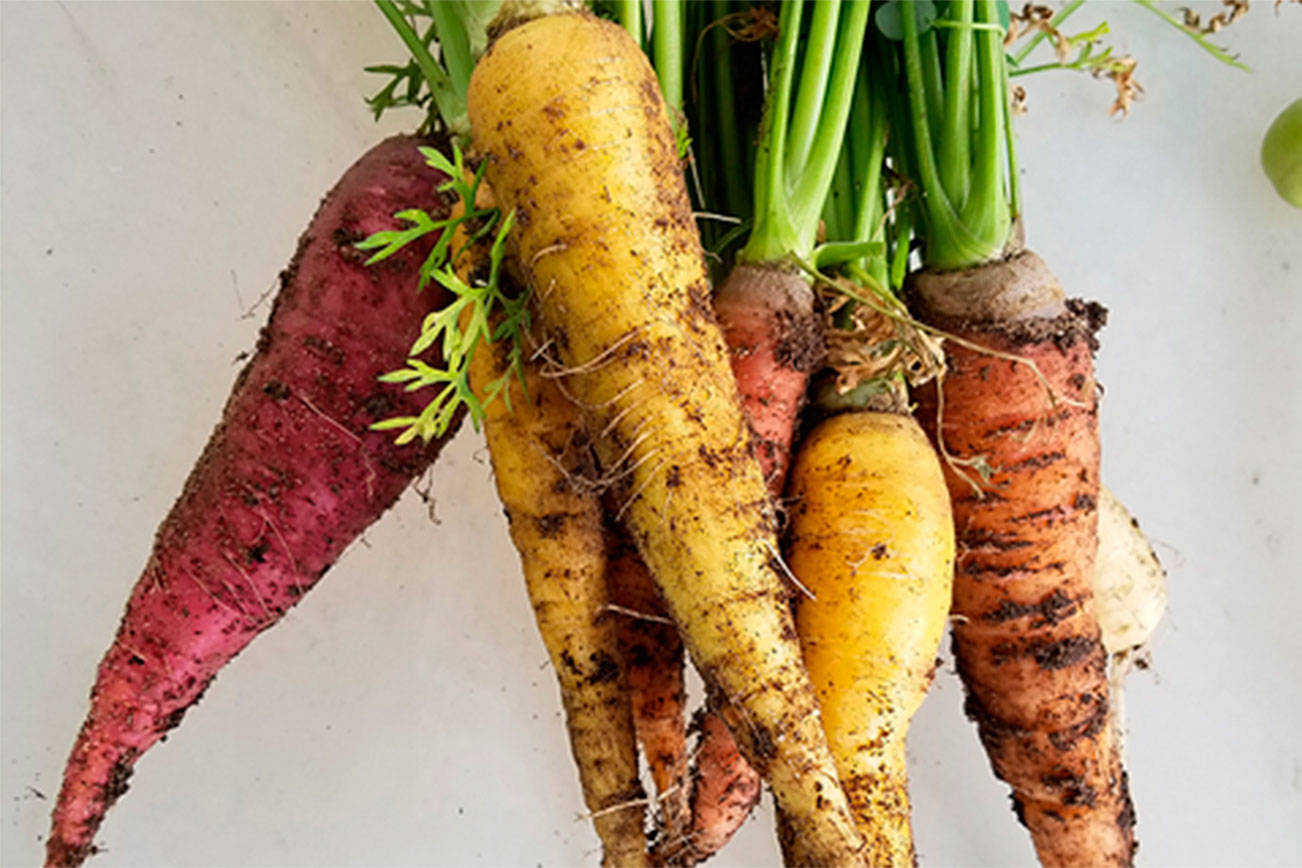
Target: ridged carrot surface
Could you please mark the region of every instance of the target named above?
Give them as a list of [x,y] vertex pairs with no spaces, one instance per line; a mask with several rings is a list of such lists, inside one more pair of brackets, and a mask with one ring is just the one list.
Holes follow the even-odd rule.
[[923,416],[934,421],[939,410],[941,443],[956,462],[945,469],[953,503],[959,550],[954,589],[954,646],[959,670],[968,689],[967,712],[975,720],[996,774],[1011,785],[1018,818],[1030,829],[1041,862],[1047,865],[1129,864],[1132,858],[1134,817],[1125,777],[1108,723],[1109,705],[1105,655],[1094,610],[1092,584],[1097,545],[1097,509],[1099,486],[1098,389],[1093,376],[1093,332],[1103,311],[1095,306],[1072,301],[1051,317],[1026,317],[999,325],[950,320],[938,322],[967,341],[1022,362],[948,340],[948,370],[940,402],[924,396]]

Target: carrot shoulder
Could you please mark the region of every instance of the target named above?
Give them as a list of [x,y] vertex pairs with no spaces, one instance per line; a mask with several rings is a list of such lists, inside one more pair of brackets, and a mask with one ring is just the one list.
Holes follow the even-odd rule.
[[[954,644],[958,667],[968,689],[967,712],[975,720],[996,774],[1011,785],[1017,815],[1030,831],[1043,864],[1130,864],[1133,850],[1133,807],[1110,727],[1106,659],[1095,614],[1092,585],[1096,552],[1099,485],[1098,392],[1093,373],[1093,333],[1103,317],[1101,307],[1063,300],[1056,280],[1038,256],[1025,250],[1008,260],[963,271],[919,276],[912,287],[921,316],[985,350],[947,341],[949,371],[938,396],[924,401],[924,415],[940,421],[940,443],[953,459],[947,469],[960,550],[954,585]],[[1051,405],[1045,388],[1057,395]]]

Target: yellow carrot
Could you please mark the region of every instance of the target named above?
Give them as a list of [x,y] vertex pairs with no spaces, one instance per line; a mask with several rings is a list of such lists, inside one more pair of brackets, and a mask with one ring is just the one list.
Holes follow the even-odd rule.
[[813,596],[796,598],[796,622],[809,671],[818,694],[826,732],[858,826],[867,842],[870,865],[911,867],[915,862],[910,824],[904,733],[928,688],[949,610],[954,558],[954,531],[948,493],[937,456],[914,418],[902,414],[865,411],[837,415],[819,424],[801,445],[792,470],[789,489],[791,532],[788,556],[791,567]]
[[476,66],[466,99],[475,148],[488,160],[487,176],[503,209],[515,211],[517,228],[511,235],[516,262],[534,290],[542,345],[554,362],[551,373],[580,407],[607,477],[619,489],[617,517],[625,521],[703,678],[734,704],[737,741],[770,785],[796,831],[796,859],[812,864],[856,864],[863,850],[832,760],[792,624],[774,530],[774,516],[741,413],[724,343],[713,315],[703,255],[681,173],[675,141],[655,76],[637,44],[620,27],[585,14],[554,14],[528,21],[501,32]]
[[[604,865],[645,865],[644,794],[639,782],[636,746],[628,691],[619,662],[618,637],[606,590],[606,538],[599,499],[593,491],[571,481],[579,476],[588,440],[576,423],[572,406],[553,383],[539,376],[534,365],[526,367],[526,391],[512,378],[510,406],[501,398],[487,403],[483,423],[498,492],[510,524],[510,535],[519,553],[537,624],[559,682],[569,736],[587,806],[604,849]],[[478,391],[503,373],[500,356],[490,347],[472,357],[471,384]]]

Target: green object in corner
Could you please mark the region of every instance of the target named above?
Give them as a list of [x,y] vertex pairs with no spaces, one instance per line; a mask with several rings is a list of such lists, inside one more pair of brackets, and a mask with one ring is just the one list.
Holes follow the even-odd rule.
[[1302,99],[1298,99],[1285,108],[1276,118],[1267,130],[1262,142],[1261,159],[1263,169],[1282,199],[1298,208],[1302,208]]

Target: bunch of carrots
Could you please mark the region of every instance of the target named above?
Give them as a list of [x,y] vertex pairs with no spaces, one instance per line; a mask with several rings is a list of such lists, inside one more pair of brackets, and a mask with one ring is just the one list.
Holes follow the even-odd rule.
[[[467,418],[484,433],[536,622],[556,673],[584,801],[609,865],[696,864],[721,849],[768,787],[778,808],[778,839],[788,865],[914,865],[904,749],[909,720],[924,698],[947,623],[980,739],[1044,865],[1130,865],[1137,846],[1108,662],[1143,642],[1162,609],[1160,568],[1099,483],[1098,396],[1092,365],[1104,309],[1066,296],[1050,270],[1023,242],[1010,81],[1039,41],[1053,41],[1058,63],[1111,77],[1123,109],[1134,95],[1133,64],[1059,29],[1079,2],[1054,15],[1030,6],[1017,16],[996,0],[780,2],[380,2],[408,55],[370,102],[376,113],[405,106],[421,110],[420,126],[365,153],[326,197],[285,273],[271,318],[178,502],[166,519],[94,686],[89,714],[71,753],[46,849],[49,865],[80,865],[139,756],[177,725],[224,665],[311,589],[346,546],[394,502]],[[683,661],[690,659],[708,690],[706,705],[688,721]],[[1095,591],[1104,605],[1126,597],[1133,618],[1099,617]]]

